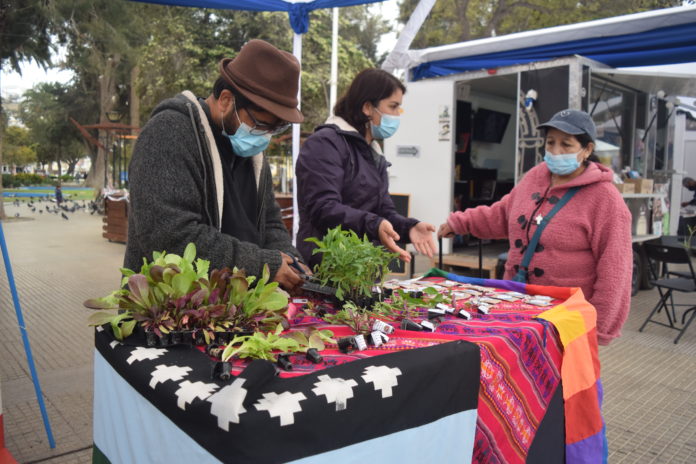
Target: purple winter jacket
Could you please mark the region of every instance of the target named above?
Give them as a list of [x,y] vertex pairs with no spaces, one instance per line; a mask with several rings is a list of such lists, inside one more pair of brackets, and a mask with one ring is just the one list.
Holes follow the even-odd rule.
[[309,237],[322,238],[328,229],[341,225],[345,229],[351,229],[361,236],[366,233],[368,238],[378,242],[378,227],[383,218],[390,221],[403,242],[409,242],[409,229],[420,221],[398,215],[390,196],[387,170],[388,164],[378,144],[373,142],[372,148],[379,154],[376,163],[371,149],[364,137],[340,117],[331,117],[324,125],[318,126],[314,133],[303,143],[296,166],[299,215],[299,230],[296,244],[305,261],[312,267],[321,262],[321,254],[311,255],[315,245],[304,240]]

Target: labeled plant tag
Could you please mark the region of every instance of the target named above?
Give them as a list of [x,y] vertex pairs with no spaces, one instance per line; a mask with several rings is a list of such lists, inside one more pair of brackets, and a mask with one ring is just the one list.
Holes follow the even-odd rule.
[[485,304],[479,304],[477,308],[480,313],[488,315],[490,311],[490,306],[489,306]]
[[482,297],[478,299],[480,303],[484,303],[488,304],[493,305],[500,303],[502,301],[497,299],[488,297]]
[[423,328],[429,331],[434,332],[435,330],[435,326],[432,322],[425,320],[420,323],[420,324]]
[[387,335],[380,331],[373,331],[370,335],[372,343],[375,347],[379,347],[383,344],[387,342],[388,342],[389,338]]
[[305,304],[309,302],[309,300],[305,298],[293,298],[292,301],[293,303],[298,304]]
[[457,313],[458,317],[468,320],[469,320],[472,318],[471,314],[467,311],[462,309]]
[[531,299],[526,302],[528,303],[537,306],[547,306],[551,305],[551,302],[546,300],[535,299]]
[[506,293],[498,292],[493,297],[500,300],[510,302],[518,301],[521,298]]
[[447,310],[439,308],[429,308],[428,311],[428,316],[429,318],[433,318],[437,317],[444,316],[446,312],[445,311]]
[[361,334],[353,337],[355,344],[356,348],[360,351],[362,351],[366,349],[367,348],[367,344],[363,335]]
[[383,321],[379,320],[375,320],[373,324],[372,329],[374,331],[379,331],[384,333],[385,334],[392,334],[394,331],[394,327],[389,324],[388,324]]

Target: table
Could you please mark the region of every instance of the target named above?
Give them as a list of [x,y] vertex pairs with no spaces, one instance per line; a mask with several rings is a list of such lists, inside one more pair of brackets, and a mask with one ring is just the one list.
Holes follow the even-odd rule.
[[[598,367],[593,321],[594,311],[583,299],[579,289],[563,289],[489,280],[462,278],[468,282],[553,296],[558,304],[551,309],[497,310],[469,321],[448,318],[432,333],[396,330],[386,347],[345,354],[330,350],[323,352],[326,363],[319,368],[299,356],[292,359],[295,370],[277,375],[275,366],[262,360],[232,369],[237,375],[227,382],[210,379],[211,358],[197,349],[188,347],[148,348],[115,341],[107,329],[96,331],[94,422],[95,462],[290,462],[544,462],[559,462],[563,457],[564,428],[566,462],[597,462],[597,443],[603,446],[603,429],[599,412]],[[315,322],[301,313],[291,321],[295,327]],[[333,326],[336,336],[348,335],[350,328]]]

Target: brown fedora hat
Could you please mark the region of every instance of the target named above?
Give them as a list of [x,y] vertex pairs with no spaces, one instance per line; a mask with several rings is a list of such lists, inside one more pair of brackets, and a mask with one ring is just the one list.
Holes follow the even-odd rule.
[[250,101],[279,118],[287,122],[298,123],[302,122],[304,118],[301,112],[297,109],[298,103],[297,97],[300,72],[300,66],[298,60],[290,53],[278,49],[264,40],[254,39],[245,44],[234,59],[227,58],[220,61],[220,73],[223,78]]

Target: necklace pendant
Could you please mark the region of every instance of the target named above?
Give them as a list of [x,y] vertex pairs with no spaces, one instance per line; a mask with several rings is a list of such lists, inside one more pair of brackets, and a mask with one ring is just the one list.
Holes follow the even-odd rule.
[[543,220],[543,216],[540,214],[538,215],[537,215],[535,219],[534,219],[537,225],[540,225]]

